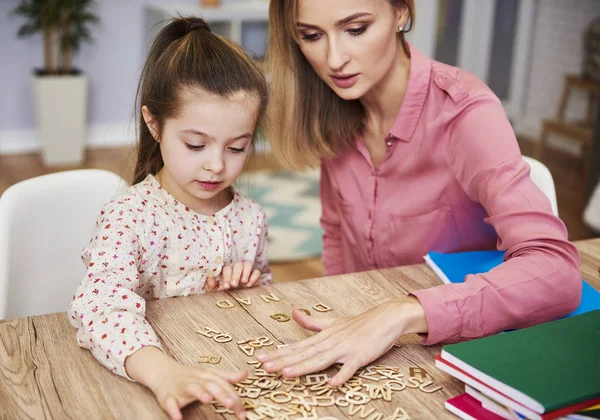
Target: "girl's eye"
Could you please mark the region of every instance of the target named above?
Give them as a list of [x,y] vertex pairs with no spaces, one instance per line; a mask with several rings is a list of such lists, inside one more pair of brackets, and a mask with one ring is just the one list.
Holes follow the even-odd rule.
[[358,36],[362,34],[366,31],[367,27],[366,25],[358,28],[356,28],[348,29],[348,33],[353,36]]
[[245,150],[245,148],[237,148],[229,147],[229,150],[233,153],[243,153]]
[[319,36],[319,34],[317,33],[312,33],[310,34],[302,34],[302,39],[306,41],[311,42],[318,40]]
[[206,146],[202,145],[193,145],[186,143],[187,148],[191,150],[200,150]]

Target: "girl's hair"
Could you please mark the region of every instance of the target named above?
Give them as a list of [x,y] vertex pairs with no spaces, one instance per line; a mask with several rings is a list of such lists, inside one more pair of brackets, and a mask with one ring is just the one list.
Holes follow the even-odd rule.
[[[299,33],[296,26],[297,20],[297,0],[270,0],[269,19],[270,38],[267,58],[269,71],[271,75],[271,94],[268,110],[267,136],[274,152],[282,161],[295,168],[313,167],[319,165],[320,159],[333,157],[339,150],[353,145],[356,137],[363,128],[364,110],[359,100],[345,100],[341,98],[322,81],[305,57],[299,47]],[[411,29],[414,23],[415,11],[414,0],[389,0],[392,8],[407,8],[410,19],[410,26],[398,34],[402,46],[407,55],[411,55],[404,37],[404,32]]]
[[258,64],[239,46],[232,41],[211,32],[207,23],[202,19],[195,17],[180,17],[172,20],[159,32],[152,45],[139,81],[136,98],[136,115],[138,139],[137,156],[133,184],[139,183],[149,174],[156,174],[163,166],[159,144],[153,137],[141,114],[142,106],[147,106],[157,124],[159,136],[162,131],[166,119],[177,115],[180,105],[180,96],[183,89],[201,89],[207,93],[226,98],[240,91],[255,95],[259,100],[256,136],[261,130],[268,97],[268,89],[265,77]]

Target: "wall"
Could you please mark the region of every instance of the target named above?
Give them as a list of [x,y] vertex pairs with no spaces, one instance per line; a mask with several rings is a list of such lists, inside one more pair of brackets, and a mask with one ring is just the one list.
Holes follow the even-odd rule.
[[[556,114],[563,87],[563,77],[565,73],[580,73],[582,68],[583,52],[582,34],[594,18],[600,15],[600,0],[542,0],[538,2],[528,87],[526,95],[524,119],[516,122],[515,128],[517,132],[536,140],[540,134],[542,118],[553,118]],[[579,92],[572,96],[566,118],[584,118],[587,98],[583,93]],[[550,140],[555,146],[577,154],[580,149],[573,142],[555,137]]]
[[[85,72],[89,81],[89,130],[87,142],[91,146],[109,146],[132,142],[132,118],[135,89],[144,58],[143,44],[144,36],[144,4],[148,0],[99,0],[96,11],[102,21],[101,27],[93,28],[94,44],[84,44],[80,53],[74,59],[74,65]],[[19,153],[37,150],[39,145],[35,132],[30,75],[32,69],[42,65],[42,42],[39,36],[18,40],[16,33],[23,19],[7,16],[9,11],[18,4],[18,0],[0,1],[0,154]],[[163,4],[198,4],[198,0],[159,0]],[[221,0],[225,4],[233,3],[246,0]]]

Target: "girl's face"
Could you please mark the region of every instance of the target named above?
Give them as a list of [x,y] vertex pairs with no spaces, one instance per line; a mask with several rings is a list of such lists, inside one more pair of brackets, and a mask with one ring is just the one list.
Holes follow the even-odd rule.
[[395,11],[387,0],[298,0],[297,20],[297,28],[300,34],[299,47],[320,78],[340,97],[347,100],[360,98],[380,83],[393,66],[400,50],[396,31],[399,24],[406,24],[407,12]]
[[[226,190],[242,173],[257,121],[259,101],[255,95],[239,92],[226,98],[215,96],[202,91],[190,90],[183,93],[180,98],[179,114],[166,120],[160,136],[160,148],[164,165],[157,175],[163,187],[179,201],[199,213],[212,214],[227,203]],[[142,111],[147,124],[151,127],[153,120],[146,107]]]

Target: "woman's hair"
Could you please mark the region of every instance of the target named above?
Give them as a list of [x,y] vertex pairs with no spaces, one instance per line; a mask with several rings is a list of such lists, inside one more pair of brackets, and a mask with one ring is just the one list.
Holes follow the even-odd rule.
[[137,156],[133,184],[139,183],[149,174],[156,174],[163,166],[159,143],[155,140],[143,118],[141,111],[143,105],[147,107],[157,124],[157,130],[160,136],[166,119],[176,116],[179,110],[181,93],[185,89],[200,89],[210,94],[226,98],[240,91],[255,95],[259,100],[256,134],[260,132],[267,103],[268,89],[265,77],[258,64],[239,46],[232,41],[213,33],[205,21],[195,17],[180,17],[172,20],[159,32],[152,45],[139,81],[136,98],[136,114],[138,139]]
[[[341,98],[322,81],[305,57],[299,47],[299,33],[297,27],[297,0],[270,0],[269,19],[270,39],[267,57],[268,67],[271,77],[271,93],[268,110],[267,136],[274,152],[283,162],[295,168],[316,167],[322,158],[331,158],[343,148],[353,145],[356,137],[363,128],[364,110],[359,100],[345,100]],[[410,18],[410,26],[398,34],[402,46],[405,52],[410,55],[408,47],[404,38],[404,33],[413,27],[415,13],[414,0],[389,0],[391,7],[396,8],[406,7]]]

